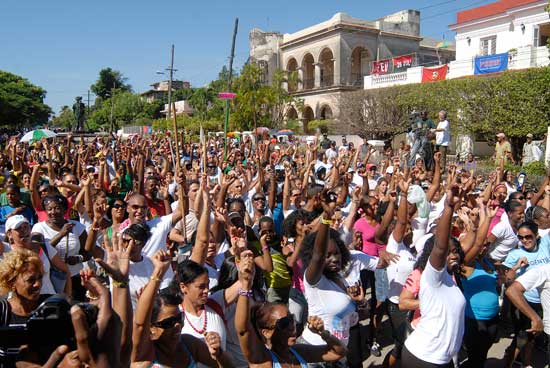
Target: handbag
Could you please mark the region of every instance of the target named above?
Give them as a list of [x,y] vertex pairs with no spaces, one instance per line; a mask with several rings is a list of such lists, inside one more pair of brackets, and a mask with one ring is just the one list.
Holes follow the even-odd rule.
[[[39,242],[41,247],[45,253],[47,258],[50,263],[50,270],[49,272],[50,276],[50,280],[56,293],[64,293],[66,282],[67,284],[67,273],[59,269],[54,266],[48,253],[46,245],[44,241]],[[67,238],[67,244],[68,242],[68,236]],[[68,251],[68,245],[67,248]]]

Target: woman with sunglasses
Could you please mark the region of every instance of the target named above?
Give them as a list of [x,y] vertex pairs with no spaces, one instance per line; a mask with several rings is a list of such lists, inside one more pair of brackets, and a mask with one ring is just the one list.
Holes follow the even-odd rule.
[[318,345],[296,344],[296,326],[293,316],[285,305],[279,304],[266,303],[252,307],[250,301],[252,294],[251,288],[253,283],[255,270],[252,251],[246,250],[240,254],[239,269],[239,277],[242,288],[239,293],[235,318],[235,323],[241,348],[251,367],[273,368],[292,367],[307,368],[308,363],[338,361],[346,355],[346,348],[339,340],[324,329],[323,319],[313,316],[308,318],[308,328],[322,339],[323,343]]
[[115,199],[109,207],[107,211],[107,216],[112,222],[111,226],[106,229],[106,235],[109,240],[113,238],[113,234],[118,233],[120,229],[120,225],[128,218],[127,207],[126,203],[120,199]]
[[205,333],[204,340],[188,335],[181,335],[181,331],[184,324],[184,317],[179,307],[181,300],[176,294],[162,292],[158,294],[160,284],[171,264],[171,257],[167,251],[158,251],[152,258],[154,268],[149,281],[140,296],[134,318],[132,360],[131,368],[194,368],[199,366],[214,367],[232,367],[233,365],[228,355],[222,351],[220,335],[215,332]]
[[83,262],[87,261],[90,257],[88,253],[85,249],[87,234],[85,227],[79,222],[72,220],[65,220],[65,214],[67,213],[68,203],[66,198],[60,194],[54,195],[49,195],[42,199],[42,206],[45,210],[48,216],[46,221],[37,223],[33,227],[32,232],[42,234],[44,238],[52,246],[56,248],[57,252],[63,260],[67,263],[72,280],[73,297],[77,300],[85,300],[85,288],[81,285],[80,272],[83,268]]
[[[506,275],[506,284],[511,285],[515,280],[519,276],[527,271],[550,263],[550,238],[548,235],[542,238],[538,238],[538,226],[533,222],[524,222],[518,226],[517,238],[519,241],[519,247],[510,252],[503,263],[507,270]],[[510,358],[509,363],[513,362],[522,349],[518,345],[518,338],[527,337],[527,342],[523,348],[523,363],[527,366],[531,364],[532,358],[532,351],[534,344],[534,335],[530,334],[525,334],[525,330],[529,329],[531,324],[530,319],[525,316],[521,312],[517,311],[517,313],[513,313],[515,334],[514,338],[510,347],[514,350],[513,355],[514,360]],[[542,316],[542,309],[540,297],[537,290],[525,291],[524,296],[529,304],[538,314]]]

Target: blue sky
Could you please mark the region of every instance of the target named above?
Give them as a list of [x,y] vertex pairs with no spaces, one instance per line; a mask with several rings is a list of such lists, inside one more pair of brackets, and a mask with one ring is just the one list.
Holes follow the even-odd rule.
[[52,0],[0,0],[0,69],[20,75],[48,91],[46,101],[58,114],[61,105],[71,105],[76,95],[85,95],[90,86],[97,78],[99,70],[105,66],[120,70],[138,93],[147,90],[149,85],[164,78],[155,72],[169,66],[170,45],[175,43],[175,58],[176,78],[190,81],[193,86],[201,86],[216,78],[218,72],[228,61],[234,19],[239,16],[239,30],[236,43],[235,66],[239,68],[248,58],[248,33],[253,28],[290,33],[328,19],[337,12],[344,12],[358,18],[373,19],[404,9],[419,9],[421,13],[421,33],[426,36],[453,39],[454,34],[448,30],[448,25],[454,23],[457,11],[492,2],[488,0],[388,0],[384,1],[362,0],[285,0],[265,1],[259,0],[211,1],[159,0],[155,1],[133,0],[102,0],[82,1]]

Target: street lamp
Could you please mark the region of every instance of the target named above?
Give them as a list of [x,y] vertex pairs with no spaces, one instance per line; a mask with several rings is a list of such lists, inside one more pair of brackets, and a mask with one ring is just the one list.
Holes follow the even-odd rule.
[[[177,71],[178,70],[173,68],[174,60],[174,45],[172,45],[171,48],[171,60],[170,67],[164,70],[169,71],[169,75],[168,96],[168,102],[167,119],[169,119],[171,115],[171,94],[172,90],[173,72]],[[163,72],[158,70],[157,69],[156,74],[160,74],[165,75],[165,72]]]

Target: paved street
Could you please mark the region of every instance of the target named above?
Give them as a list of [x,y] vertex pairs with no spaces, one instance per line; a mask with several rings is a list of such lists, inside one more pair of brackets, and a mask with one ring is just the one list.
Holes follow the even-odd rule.
[[[383,347],[382,356],[378,358],[370,355],[364,362],[363,367],[369,367],[371,368],[382,367],[382,363],[385,356],[391,349],[392,347],[390,336],[391,336],[391,331],[389,322],[386,317],[383,322],[384,338],[380,343]],[[504,367],[504,360],[503,360],[505,349],[511,342],[511,338],[501,338],[497,343],[493,345],[489,353],[489,358],[485,367],[486,368],[499,368]],[[543,352],[535,348],[534,356],[535,358],[533,365],[534,368],[541,368],[545,367],[544,362],[545,361]],[[520,368],[522,366],[518,364],[515,364],[514,367]]]

